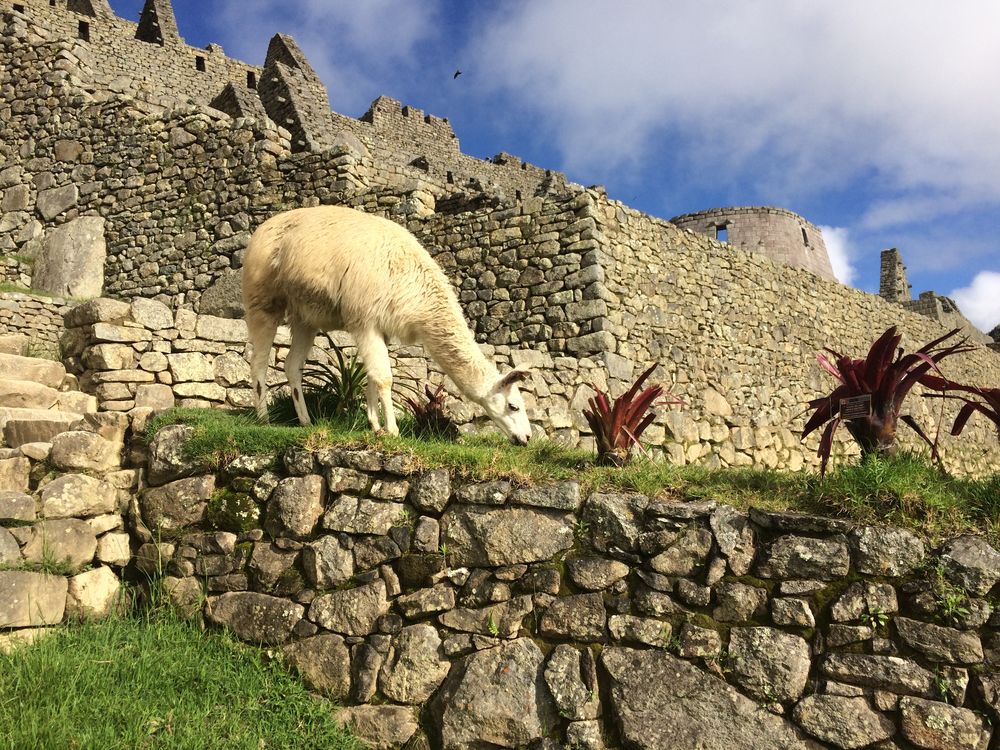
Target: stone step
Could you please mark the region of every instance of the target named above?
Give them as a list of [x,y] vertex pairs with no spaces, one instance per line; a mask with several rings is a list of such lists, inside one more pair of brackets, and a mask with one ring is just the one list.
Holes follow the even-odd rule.
[[65,367],[60,363],[50,360],[28,357],[12,354],[0,353],[0,379],[12,379],[29,380],[56,389],[60,388],[66,375]]
[[50,442],[57,435],[70,429],[71,425],[83,418],[81,413],[56,410],[29,409],[21,408],[0,407],[0,431],[2,431],[4,444],[8,447],[15,448],[27,443]]
[[59,391],[48,386],[28,380],[0,379],[0,407],[36,409],[48,410],[54,407],[58,401]]

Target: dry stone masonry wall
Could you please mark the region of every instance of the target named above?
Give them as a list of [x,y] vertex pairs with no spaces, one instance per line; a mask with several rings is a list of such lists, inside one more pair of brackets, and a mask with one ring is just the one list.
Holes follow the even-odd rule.
[[634,494],[584,493],[574,481],[540,487],[460,480],[445,470],[421,471],[407,457],[368,450],[293,450],[281,458],[243,455],[218,474],[181,457],[179,449],[190,427],[165,427],[150,447],[149,482],[134,510],[141,540],[137,563],[151,574],[160,574],[177,605],[233,630],[241,639],[279,649],[312,688],[346,705],[339,717],[376,746],[471,747],[690,748],[986,748],[998,713],[1000,618],[994,609],[1000,554],[977,537],[960,537],[934,549],[908,531],[795,514],[736,509],[712,502],[676,504]]
[[[329,149],[301,150],[300,138],[316,125],[315,110],[291,110],[279,122],[224,112],[161,90],[120,94],[102,83],[100,48],[67,32],[74,24],[49,22],[49,5],[30,2],[25,13],[5,13],[1,156],[0,182],[3,186],[0,251],[32,261],[3,266],[20,279],[72,247],[80,248],[80,258],[57,268],[93,268],[104,253],[103,293],[128,299],[151,298],[167,306],[173,321],[159,330],[131,314],[89,322],[144,330],[139,339],[110,342],[88,332],[67,339],[72,366],[110,409],[132,409],[139,391],[187,402],[235,405],[247,403],[246,384],[217,379],[215,358],[234,363],[244,344],[235,324],[204,324],[233,338],[215,341],[199,335],[192,309],[210,319],[241,316],[238,285],[243,253],[253,229],[276,212],[294,207],[339,203],[388,216],[413,230],[450,275],[479,341],[501,366],[528,363],[537,369],[527,389],[532,417],[547,434],[574,444],[591,445],[581,411],[595,387],[617,395],[650,361],[661,363],[657,378],[670,380],[689,405],[662,413],[645,436],[674,461],[796,469],[816,464],[814,443],[799,444],[803,404],[831,387],[812,359],[824,345],[858,355],[885,327],[901,324],[907,346],[919,345],[944,333],[940,325],[867,295],[625,208],[602,194],[535,171],[507,154],[485,171],[460,153],[448,123],[383,97],[360,121],[333,115]],[[952,470],[983,474],[1000,461],[995,435],[975,418],[960,440],[945,439],[944,454]],[[325,92],[294,42],[278,35],[272,43],[266,67],[298,86],[296,96],[314,101]],[[997,354],[982,350],[949,364],[947,374],[989,386],[1000,381]],[[154,353],[212,358],[212,378],[174,378],[168,369],[148,370]],[[133,349],[128,367],[83,352],[105,344]],[[786,219],[809,236],[813,226],[784,210],[754,209],[747,217]],[[421,375],[430,371],[418,351],[402,350],[400,369]],[[226,80],[233,106],[253,100],[250,89],[233,74]],[[933,434],[938,418],[917,396],[910,407]],[[85,242],[87,221],[104,220],[103,241]],[[80,282],[79,274],[64,272],[51,286],[72,295],[65,277]],[[458,421],[471,424],[477,414],[457,401]],[[132,38],[121,42],[162,51],[171,47]],[[31,326],[24,315],[5,324]],[[147,7],[164,14],[167,3]],[[466,183],[477,173],[478,188]]]

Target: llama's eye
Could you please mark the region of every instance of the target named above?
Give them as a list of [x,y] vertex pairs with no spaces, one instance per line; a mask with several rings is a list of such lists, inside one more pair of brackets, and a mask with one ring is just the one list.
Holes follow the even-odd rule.
[[514,412],[518,412],[520,409],[520,407],[512,403],[509,403],[508,406],[509,411]]

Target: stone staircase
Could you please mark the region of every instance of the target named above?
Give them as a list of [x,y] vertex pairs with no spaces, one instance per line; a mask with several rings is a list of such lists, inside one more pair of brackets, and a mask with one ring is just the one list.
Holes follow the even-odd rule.
[[0,336],[0,439],[0,447],[11,449],[19,448],[27,455],[40,451],[58,435],[70,429],[87,414],[97,412],[97,398],[78,391],[75,376],[69,375],[61,363],[24,355],[28,340],[22,336]]

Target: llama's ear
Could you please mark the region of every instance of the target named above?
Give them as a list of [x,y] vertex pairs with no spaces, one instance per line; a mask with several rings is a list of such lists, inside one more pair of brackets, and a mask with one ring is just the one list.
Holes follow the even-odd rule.
[[500,392],[508,390],[517,383],[526,380],[530,375],[530,369],[525,365],[519,365],[506,373],[499,379],[494,387],[496,391]]

